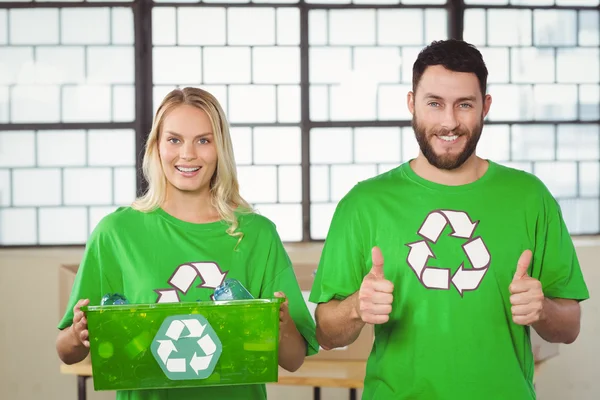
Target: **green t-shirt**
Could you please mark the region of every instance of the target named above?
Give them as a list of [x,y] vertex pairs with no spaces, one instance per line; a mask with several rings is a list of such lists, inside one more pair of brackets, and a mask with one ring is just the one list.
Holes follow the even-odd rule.
[[367,365],[363,399],[474,400],[527,400],[536,398],[533,385],[534,364],[529,329],[512,322],[509,286],[516,271],[517,262],[523,250],[530,249],[534,253],[529,275],[541,281],[546,297],[584,300],[589,296],[571,239],[563,220],[558,204],[540,180],[531,174],[489,162],[489,167],[483,177],[472,183],[460,186],[446,186],[428,181],[415,174],[408,163],[358,184],[339,202],[331,224],[309,300],[316,303],[345,298],[358,290],[364,277],[371,268],[371,248],[378,245],[383,253],[385,278],[394,283],[394,304],[387,324],[375,325],[376,338]]
[[[88,240],[84,257],[79,268],[66,312],[58,327],[64,329],[72,324],[73,308],[78,299],[90,298],[90,305],[99,305],[102,297],[108,293],[121,293],[133,304],[150,303],[169,301],[186,301],[209,300],[215,289],[198,287],[203,283],[199,276],[189,287],[185,294],[169,283],[179,265],[201,261],[213,261],[228,278],[238,279],[255,298],[273,298],[276,291],[282,291],[287,295],[290,314],[297,328],[307,342],[307,355],[317,354],[318,350],[314,322],[301,293],[292,265],[273,223],[266,218],[257,214],[238,214],[239,229],[244,235],[238,246],[238,238],[225,233],[227,226],[222,222],[202,224],[189,223],[175,218],[161,209],[148,213],[143,213],[128,207],[122,208],[107,216],[100,222]],[[117,391],[117,400],[138,400],[239,399],[266,399],[266,388],[264,384],[254,385],[157,390]],[[221,281],[221,274],[209,274],[213,280]]]

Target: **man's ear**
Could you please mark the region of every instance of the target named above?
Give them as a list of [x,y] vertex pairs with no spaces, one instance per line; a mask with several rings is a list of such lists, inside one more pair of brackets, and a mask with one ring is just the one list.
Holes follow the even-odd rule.
[[485,118],[489,112],[492,103],[492,99],[491,95],[487,94],[484,98],[483,103],[483,112],[482,117]]
[[413,116],[414,114],[414,93],[411,91],[409,91],[407,95],[407,106],[409,111]]

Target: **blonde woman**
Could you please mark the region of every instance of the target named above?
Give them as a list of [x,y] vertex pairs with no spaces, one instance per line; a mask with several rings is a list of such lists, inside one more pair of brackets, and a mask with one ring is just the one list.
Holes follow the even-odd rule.
[[[224,276],[238,279],[255,298],[286,297],[280,311],[280,328],[279,365],[290,371],[298,370],[307,355],[318,352],[314,322],[304,302],[290,262],[273,223],[266,218],[255,213],[240,195],[230,134],[225,115],[219,103],[210,93],[198,88],[175,89],[167,95],[157,110],[145,150],[143,171],[149,184],[147,193],[128,207],[121,208],[105,217],[90,236],[65,315],[58,325],[57,352],[63,362],[70,364],[83,360],[89,352],[89,337],[85,315],[79,308],[87,304],[98,305],[106,293],[121,293],[133,304],[143,303],[210,300],[214,289],[202,287],[197,282],[182,291],[174,289],[171,280],[180,265],[200,261],[213,261],[218,269],[216,276],[220,282]],[[117,399],[154,400],[205,399],[266,399],[266,385],[237,386],[131,391],[117,391]]]

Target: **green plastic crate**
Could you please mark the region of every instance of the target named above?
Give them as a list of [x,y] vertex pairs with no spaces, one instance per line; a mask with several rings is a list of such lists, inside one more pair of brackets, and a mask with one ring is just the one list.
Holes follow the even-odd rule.
[[276,382],[278,377],[279,308],[283,298],[221,301],[208,301],[189,303],[139,304],[81,307],[86,314],[90,336],[90,348],[94,386],[94,390],[117,390],[191,387],[248,384]]

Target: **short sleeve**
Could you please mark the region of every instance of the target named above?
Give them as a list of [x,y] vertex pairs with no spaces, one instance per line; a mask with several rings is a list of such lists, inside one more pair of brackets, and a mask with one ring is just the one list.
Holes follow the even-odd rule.
[[321,303],[330,301],[331,299],[342,300],[359,290],[366,271],[364,249],[362,235],[367,234],[362,229],[359,217],[360,212],[355,200],[356,186],[337,204],[324,245],[309,299],[312,303]]
[[296,327],[307,343],[307,356],[317,354],[319,350],[319,346],[316,337],[316,328],[314,320],[309,311],[303,296],[293,269],[291,261],[276,231],[273,231],[273,237],[268,254],[267,265],[267,269],[274,272],[274,277],[264,284],[261,291],[261,297],[266,298],[272,298],[275,292],[281,291],[285,294],[288,300],[288,306],[290,315]]
[[574,245],[570,234],[564,220],[558,203],[553,198],[548,200],[547,213],[542,219],[543,223],[538,223],[535,253],[533,259],[533,277],[541,281],[545,297],[572,299],[580,301],[589,299],[589,292],[582,273]]
[[[87,242],[83,257],[77,272],[65,313],[57,326],[61,330],[70,326],[73,320],[73,308],[78,301],[82,299],[89,299],[89,305],[93,306],[100,305],[102,296],[108,293],[121,292],[122,280],[119,273],[113,273],[111,280],[111,275],[107,273],[107,259],[112,257],[112,251],[104,239],[106,235],[103,231],[101,222],[97,228],[90,236]],[[115,265],[113,262],[109,265]]]

